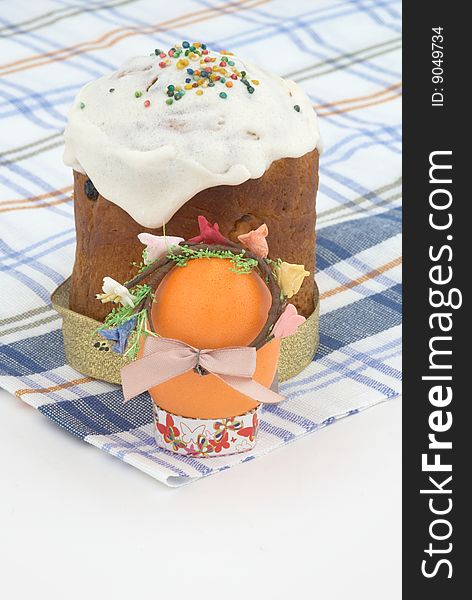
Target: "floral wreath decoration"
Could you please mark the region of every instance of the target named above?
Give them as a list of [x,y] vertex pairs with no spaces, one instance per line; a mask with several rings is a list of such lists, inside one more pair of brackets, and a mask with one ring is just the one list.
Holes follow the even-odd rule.
[[186,242],[182,237],[160,236],[144,233],[137,236],[144,245],[141,264],[137,265],[139,274],[122,285],[110,277],[104,277],[102,292],[95,297],[103,303],[110,302],[121,306],[113,308],[97,332],[111,343],[113,351],[134,358],[138,355],[141,336],[157,335],[153,328],[150,311],[154,297],[154,291],[172,268],[186,266],[189,260],[209,258],[229,259],[233,264],[233,271],[242,274],[257,270],[267,285],[272,297],[272,302],[265,325],[259,334],[249,345],[258,349],[274,338],[283,338],[293,334],[305,320],[287,300],[298,292],[305,278],[310,274],[302,265],[269,259],[267,242],[268,228],[264,223],[257,229],[238,236],[241,245],[233,243],[221,234],[217,223],[211,225],[204,216],[198,216],[200,234]]
[[[203,376],[212,373],[237,390],[259,402],[277,402],[285,398],[252,380],[251,375],[255,370],[255,352],[272,340],[291,336],[305,320],[288,300],[297,293],[309,272],[301,265],[268,258],[269,250],[267,242],[268,229],[265,223],[257,229],[238,236],[239,244],[233,243],[221,234],[217,223],[212,224],[203,216],[198,216],[199,235],[188,240],[178,237],[140,233],[138,238],[144,247],[141,264],[133,263],[139,271],[133,278],[122,284],[109,277],[104,277],[102,291],[95,297],[103,303],[111,302],[117,305],[111,311],[98,331],[110,344],[114,352],[130,357],[132,361],[121,370],[125,401],[163,381],[191,369]],[[264,325],[259,333],[247,347],[204,350],[193,348],[179,341],[161,337],[154,329],[151,313],[155,292],[166,275],[173,269],[186,266],[190,261],[210,258],[228,259],[232,265],[230,270],[237,274],[257,273],[265,283],[271,296],[271,305]],[[173,424],[176,417],[154,405],[157,443],[175,452],[203,456],[213,449],[224,454],[243,451],[242,445],[231,445],[229,436],[220,433],[222,419],[212,422],[217,438],[202,434],[205,421],[199,421],[200,436],[185,443],[176,433],[180,430]],[[256,409],[238,418],[246,420],[252,435],[245,439],[245,451],[254,445],[258,422]],[[149,372],[156,372],[156,364],[162,375],[149,384]],[[153,353],[160,356],[158,362],[149,363]],[[183,422],[181,426],[189,431],[188,422]],[[240,361],[239,371],[231,366]],[[214,368],[215,361],[221,363],[222,368]],[[138,354],[144,345],[144,351],[138,359]]]

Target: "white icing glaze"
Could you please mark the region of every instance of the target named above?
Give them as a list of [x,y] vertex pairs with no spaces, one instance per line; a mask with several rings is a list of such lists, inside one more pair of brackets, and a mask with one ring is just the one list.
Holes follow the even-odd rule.
[[[309,100],[297,84],[268,73],[246,61],[231,57],[237,69],[246,71],[248,80],[260,80],[251,95],[240,80],[234,80],[232,89],[217,81],[214,87],[202,88],[204,93],[198,96],[193,88],[171,105],[166,104],[168,84],[185,85],[187,69],[177,70],[174,58],[166,68],[159,67],[160,58],[156,56],[141,56],[129,60],[117,71],[88,84],[79,92],[70,110],[65,135],[64,162],[76,170],[87,174],[102,195],[122,208],[144,227],[160,227],[169,220],[182,205],[200,191],[218,185],[238,185],[249,179],[261,177],[273,161],[287,157],[300,157],[320,145],[317,117]],[[189,67],[196,69],[200,68],[199,60],[190,62]],[[217,58],[217,65],[222,56],[214,51],[208,55]],[[226,100],[219,97],[221,91],[228,93]],[[137,90],[142,91],[142,97],[134,97]],[[150,100],[150,106],[144,107],[145,100]],[[158,80],[146,91],[156,76]],[[298,113],[294,105],[301,107]]]

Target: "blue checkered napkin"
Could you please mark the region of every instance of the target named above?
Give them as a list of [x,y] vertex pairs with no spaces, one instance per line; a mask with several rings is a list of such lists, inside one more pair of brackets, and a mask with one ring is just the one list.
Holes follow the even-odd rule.
[[[0,290],[0,385],[30,404],[69,432],[133,465],[168,485],[179,485],[259,456],[306,434],[400,393],[401,294],[400,69],[400,5],[397,0],[327,1],[242,0],[238,1],[177,0],[157,6],[150,0],[76,2],[73,6],[45,0],[33,3],[19,1],[2,5],[0,32],[2,47],[0,62]],[[86,82],[116,68],[127,56],[188,39],[202,39],[216,48],[227,47],[301,83],[319,113],[326,150],[322,158],[318,210],[318,283],[322,296],[321,343],[317,358],[302,374],[280,386],[288,401],[263,409],[259,443],[251,454],[202,459],[174,455],[155,447],[150,402],[144,395],[124,405],[120,387],[83,377],[65,363],[59,316],[50,307],[49,294],[70,274],[75,250],[71,174],[62,164],[62,133],[71,99]]]

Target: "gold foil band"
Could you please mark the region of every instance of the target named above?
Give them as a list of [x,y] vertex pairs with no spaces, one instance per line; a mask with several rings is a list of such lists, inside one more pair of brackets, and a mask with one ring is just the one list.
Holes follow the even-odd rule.
[[[69,301],[70,279],[68,279],[52,293],[51,299],[53,308],[62,316],[63,322],[62,326],[66,358],[69,365],[84,375],[112,383],[121,384],[120,369],[129,362],[128,358],[115,353],[107,341],[97,333],[97,329],[103,324],[91,318],[77,313],[69,309]],[[279,381],[284,381],[294,376],[304,369],[312,360],[318,347],[319,339],[319,310],[318,291],[316,287],[316,309],[298,329],[295,334],[282,340],[280,357],[278,366],[279,374]]]

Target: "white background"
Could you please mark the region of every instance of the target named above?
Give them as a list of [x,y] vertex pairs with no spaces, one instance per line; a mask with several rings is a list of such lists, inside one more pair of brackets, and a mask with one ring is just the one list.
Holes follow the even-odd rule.
[[395,600],[401,599],[401,402],[395,399],[337,423],[269,455],[181,488],[171,490],[135,469],[65,433],[32,408],[7,393],[0,390],[0,595],[7,600],[143,599],[240,599]]

